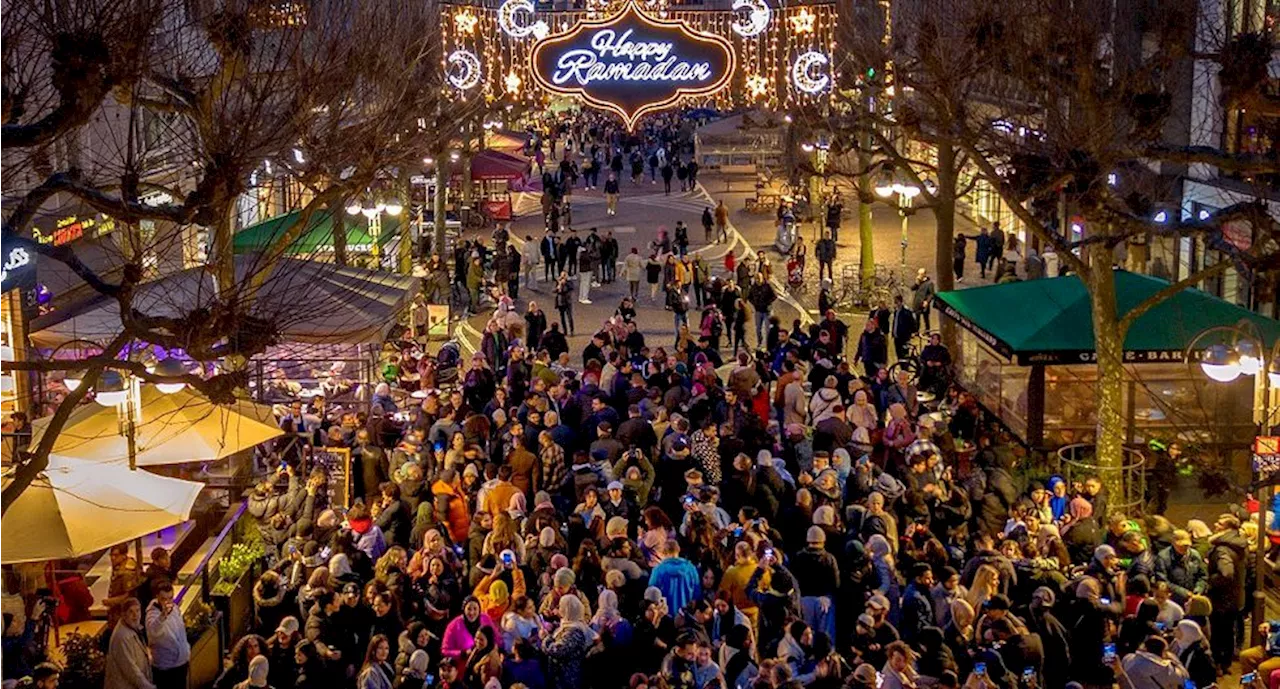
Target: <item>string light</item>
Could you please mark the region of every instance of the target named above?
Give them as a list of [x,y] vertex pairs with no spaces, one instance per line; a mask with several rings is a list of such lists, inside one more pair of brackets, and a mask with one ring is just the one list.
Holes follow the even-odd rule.
[[460,68],[461,73],[450,73],[449,78],[450,83],[460,90],[468,90],[476,86],[480,81],[482,75],[480,61],[475,54],[468,50],[460,49],[450,54],[448,58],[449,64]]
[[454,16],[454,20],[455,26],[459,33],[471,35],[474,34],[478,21],[477,16],[468,9]]
[[826,88],[830,81],[829,75],[822,73],[814,74],[815,67],[824,67],[830,62],[826,55],[815,51],[810,51],[800,55],[792,65],[791,73],[791,80],[797,89],[808,94],[815,94]]
[[806,8],[802,7],[799,12],[789,19],[793,32],[800,34],[805,33],[812,34],[815,28],[816,16]]
[[769,84],[768,79],[758,74],[752,74],[747,77],[746,82],[746,87],[749,95],[754,99],[758,99],[766,95]]

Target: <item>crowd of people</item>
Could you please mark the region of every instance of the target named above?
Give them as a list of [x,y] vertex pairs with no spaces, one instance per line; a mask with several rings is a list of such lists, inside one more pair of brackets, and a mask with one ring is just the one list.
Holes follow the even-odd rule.
[[[323,418],[306,433],[340,438],[353,449],[354,505],[326,504],[325,476],[289,459],[249,498],[272,564],[255,586],[255,622],[233,649],[218,687],[622,687],[735,688],[1064,687],[1201,688],[1213,686],[1236,658],[1251,568],[1247,505],[1183,525],[1111,507],[1101,480],[1038,475],[1019,447],[1008,442],[968,396],[953,389],[934,410],[920,403],[911,380],[857,375],[828,348],[839,322],[825,319],[814,332],[774,328],[759,347],[727,358],[705,338],[679,346],[651,346],[606,324],[582,351],[557,357],[525,347],[526,322],[500,313],[493,322],[503,333],[471,359],[455,390],[427,390],[421,399],[382,393],[377,412],[349,425]],[[157,661],[153,623],[165,605],[162,598],[143,608],[129,598],[111,635],[108,688],[166,686],[144,657],[143,632]],[[1262,683],[1280,680],[1277,634],[1268,628],[1270,643],[1239,655]]]
[[[368,411],[335,417],[312,403],[295,403],[281,423],[303,443],[351,448],[351,505],[329,495],[327,472],[308,466],[305,452],[275,453],[271,472],[248,498],[270,565],[253,586],[254,618],[229,652],[218,689],[354,687],[361,689],[643,689],[912,689],[928,687],[979,689],[1202,689],[1215,686],[1236,660],[1256,686],[1280,687],[1280,623],[1265,626],[1265,644],[1241,651],[1247,596],[1255,584],[1252,552],[1280,535],[1250,531],[1252,503],[1232,505],[1220,515],[1178,524],[1140,507],[1117,508],[1099,476],[1053,476],[1006,436],[970,395],[946,382],[950,356],[935,337],[925,380],[889,375],[885,320],[913,317],[927,330],[931,282],[918,278],[913,303],[873,309],[850,360],[844,357],[850,328],[830,311],[809,328],[779,322],[764,252],[741,262],[731,253],[721,276],[680,248],[679,234],[657,237],[650,256],[621,260],[630,293],[580,351],[570,351],[573,296],[566,276],[578,271],[580,283],[617,279],[594,265],[560,265],[552,274],[560,322],[550,322],[534,302],[522,313],[514,307],[524,263],[455,385],[410,391],[397,377],[379,386]],[[162,572],[121,590],[109,632],[106,689],[178,689],[186,661],[172,628],[172,584]],[[636,322],[638,308],[674,310],[676,341],[650,342]],[[619,133],[570,130],[548,139],[568,149]],[[705,319],[693,328],[682,314],[692,300]],[[654,286],[645,307],[637,287],[643,276]],[[747,342],[747,312],[756,315],[754,347]],[[560,233],[549,215],[546,241],[555,247]],[[936,402],[922,403],[921,385],[939,390]]]

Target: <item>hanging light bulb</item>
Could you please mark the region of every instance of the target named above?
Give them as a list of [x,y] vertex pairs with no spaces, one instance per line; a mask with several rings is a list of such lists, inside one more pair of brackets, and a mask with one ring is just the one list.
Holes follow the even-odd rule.
[[1233,351],[1225,345],[1220,344],[1209,347],[1205,352],[1204,357],[1200,364],[1203,372],[1211,379],[1218,382],[1230,382],[1236,379],[1240,374],[1240,366]]
[[348,214],[354,216],[360,214],[362,209],[360,203],[354,199],[349,201],[345,209]]
[[391,216],[399,216],[403,210],[403,205],[397,197],[392,197],[385,202],[385,212]]
[[[168,358],[161,361],[155,366],[153,371],[156,375],[174,377],[185,375],[187,372],[186,366],[179,360],[175,358]],[[158,391],[165,394],[171,394],[179,392],[185,388],[187,384],[180,382],[173,383],[156,383],[155,386]]]
[[363,207],[360,212],[368,219],[372,219],[377,216],[379,212],[378,208],[374,205],[370,205],[372,206]]
[[97,383],[94,387],[95,399],[101,406],[118,406],[126,403],[128,399],[128,385],[123,375],[113,370],[103,371]]
[[1257,374],[1261,368],[1261,358],[1259,354],[1257,345],[1252,340],[1242,340],[1236,344],[1235,350],[1238,356],[1238,359],[1240,371],[1243,375],[1252,376]]
[[72,370],[74,371],[69,371],[64,375],[63,384],[68,390],[73,392],[79,388],[83,381],[84,371]]

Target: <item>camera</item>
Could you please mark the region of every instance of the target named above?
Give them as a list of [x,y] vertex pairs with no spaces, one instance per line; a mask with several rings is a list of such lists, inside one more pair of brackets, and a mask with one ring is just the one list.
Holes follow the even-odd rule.
[[52,615],[56,610],[60,603],[60,599],[51,595],[40,595],[40,601],[45,605],[45,615]]

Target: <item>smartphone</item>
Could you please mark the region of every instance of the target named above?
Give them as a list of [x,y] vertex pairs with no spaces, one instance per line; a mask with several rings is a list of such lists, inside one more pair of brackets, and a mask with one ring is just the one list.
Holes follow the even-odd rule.
[[514,556],[509,553],[504,553],[502,557],[502,561],[505,566],[510,567],[514,564]]
[[1183,689],[1198,689],[1197,685],[1193,679],[1188,678],[1184,681],[1184,685]]
[[742,527],[738,527],[733,530],[733,535],[736,537],[740,537],[744,535],[744,530]]
[[433,686],[436,678],[433,674],[429,674],[424,677],[424,686]]
[[329,546],[325,546],[318,551],[319,558],[326,561],[331,557],[331,549]]
[[1101,597],[1100,596],[1099,601],[1102,605],[1110,605],[1112,600],[1108,597]]
[[1031,681],[1035,676],[1035,671],[1034,667],[1027,666],[1024,670],[1022,674],[1022,678],[1024,682]]
[[875,685],[877,689],[883,686],[884,680],[884,675],[880,672],[877,671],[875,674],[876,679],[875,680]]
[[691,505],[695,502],[695,498],[691,495],[685,495],[683,499],[684,504]]
[[1240,677],[1240,685],[1244,687],[1253,683],[1256,681],[1257,676],[1256,672],[1251,672],[1246,674],[1245,674]]
[[1155,627],[1162,632],[1167,630],[1167,626],[1165,622],[1155,621]]
[[764,549],[764,554],[765,558],[773,559],[775,551],[772,547]]
[[973,672],[975,675],[982,676],[986,676],[986,666],[985,662],[978,662],[974,664]]
[[1110,664],[1115,662],[1116,658],[1116,647],[1114,643],[1105,643],[1103,646],[1103,659],[1104,664]]

